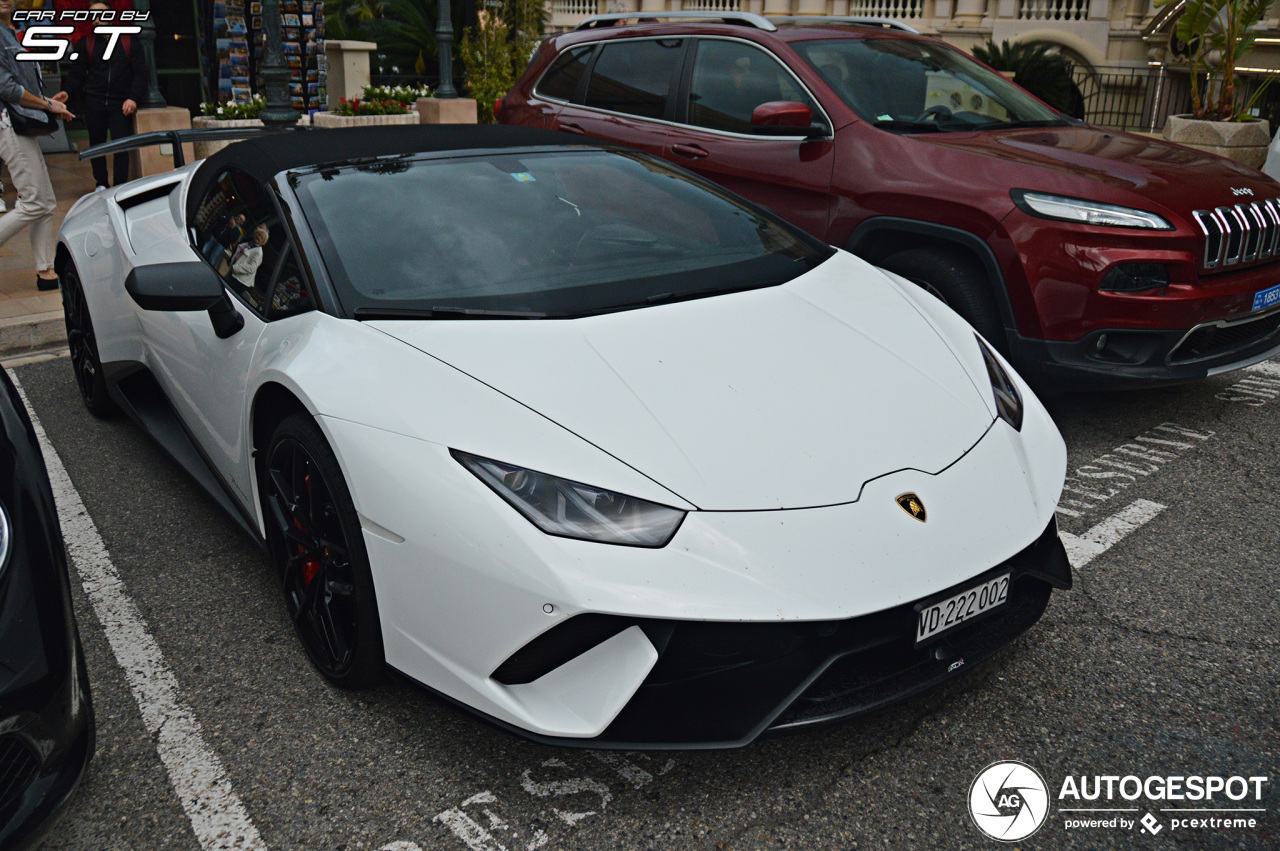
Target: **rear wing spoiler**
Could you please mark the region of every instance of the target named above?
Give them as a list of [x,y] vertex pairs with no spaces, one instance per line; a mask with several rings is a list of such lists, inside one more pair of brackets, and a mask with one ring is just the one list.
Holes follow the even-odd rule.
[[182,146],[185,142],[208,141],[234,141],[269,133],[309,130],[309,126],[304,125],[299,127],[274,128],[260,127],[243,127],[220,129],[180,129],[137,134],[90,147],[80,152],[79,157],[81,161],[107,155],[116,154],[156,145],[171,144],[174,168],[179,168],[186,164]]

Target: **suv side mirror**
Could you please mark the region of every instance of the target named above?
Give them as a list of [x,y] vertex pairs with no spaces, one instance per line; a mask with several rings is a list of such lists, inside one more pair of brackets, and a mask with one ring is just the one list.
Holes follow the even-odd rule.
[[793,136],[805,136],[808,140],[826,137],[830,132],[829,128],[821,122],[814,122],[812,108],[802,103],[790,101],[772,101],[757,106],[753,111],[751,119],[752,131],[762,135]]
[[145,310],[177,312],[208,310],[217,337],[224,339],[233,335],[243,327],[244,319],[229,301],[222,279],[203,260],[149,265],[137,267],[130,272],[125,281],[125,289],[138,306]]

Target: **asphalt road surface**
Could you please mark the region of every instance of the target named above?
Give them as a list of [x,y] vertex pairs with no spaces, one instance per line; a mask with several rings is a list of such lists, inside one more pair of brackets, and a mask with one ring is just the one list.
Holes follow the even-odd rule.
[[[71,482],[56,487],[78,572],[73,584],[97,711],[98,751],[81,786],[44,846],[53,849],[477,849],[998,847],[970,816],[969,793],[980,771],[997,760],[1020,760],[1040,772],[1048,785],[1046,822],[1021,848],[1280,848],[1280,362],[1182,387],[1121,395],[1072,395],[1050,404],[1069,447],[1071,476],[1060,524],[1076,564],[1076,588],[1055,595],[1042,622],[993,660],[940,689],[864,718],[727,752],[612,754],[538,746],[502,731],[402,680],[362,694],[332,689],[310,666],[293,634],[264,554],[147,438],[126,420],[96,421],[82,408],[65,358],[14,369]],[[1168,776],[1222,778],[1225,787],[1208,801],[1158,797]],[[1064,785],[1131,776],[1110,799],[1061,798]],[[1140,782],[1157,797],[1123,797]]]

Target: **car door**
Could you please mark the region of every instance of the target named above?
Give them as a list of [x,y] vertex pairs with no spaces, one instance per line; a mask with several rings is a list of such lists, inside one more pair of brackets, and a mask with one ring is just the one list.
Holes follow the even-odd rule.
[[670,119],[674,116],[675,90],[678,84],[686,38],[643,38],[607,41],[596,47],[578,97],[563,107],[553,121],[553,128],[625,145],[659,156],[663,154]]
[[807,141],[801,138],[768,136],[752,132],[751,115],[756,106],[773,101],[795,101],[809,106],[815,119],[831,127],[831,121],[801,81],[769,51],[749,42],[730,38],[702,37],[695,39],[682,80],[676,125],[668,132],[663,157],[688,168],[766,207],[824,241],[834,200],[831,189],[835,150],[831,139]]
[[198,252],[222,277],[232,306],[244,319],[244,327],[225,339],[219,338],[207,312],[138,311],[153,372],[193,438],[215,470],[246,506],[251,504],[252,484],[244,424],[247,384],[257,345],[272,313],[272,286],[285,259],[293,253],[283,219],[270,189],[243,171],[229,168],[217,177],[200,205],[192,230]]

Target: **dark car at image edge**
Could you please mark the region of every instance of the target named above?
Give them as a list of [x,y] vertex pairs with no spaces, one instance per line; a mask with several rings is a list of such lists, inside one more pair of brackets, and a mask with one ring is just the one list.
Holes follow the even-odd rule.
[[1092,127],[1057,112],[958,49],[895,22],[867,19],[768,18],[745,13],[662,13],[635,24],[622,15],[596,15],[571,32],[549,37],[517,85],[494,107],[500,122],[577,133],[655,153],[718,182],[823,239],[920,284],[939,296],[990,340],[1041,390],[1116,389],[1189,381],[1259,362],[1280,349],[1280,185],[1257,170],[1161,140]]
[[36,846],[76,787],[95,749],[95,727],[88,679],[73,613],[66,555],[52,492],[37,439],[22,401],[7,373],[0,369],[0,847],[7,851]]

